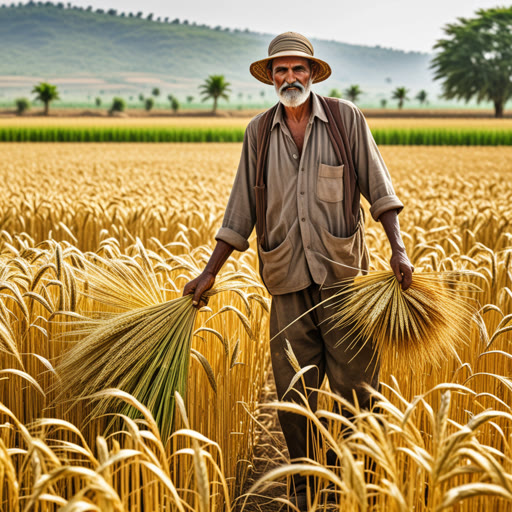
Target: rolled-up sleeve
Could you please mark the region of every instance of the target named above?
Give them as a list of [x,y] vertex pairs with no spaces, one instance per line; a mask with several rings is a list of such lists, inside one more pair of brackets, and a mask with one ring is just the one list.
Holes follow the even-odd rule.
[[390,210],[396,210],[399,214],[404,206],[395,193],[389,173],[362,112],[354,105],[353,114],[353,121],[350,132],[350,139],[356,172],[358,176],[358,183],[361,193],[370,203],[370,213],[374,219],[378,220],[381,214]]
[[223,219],[222,225],[215,237],[216,240],[221,240],[231,245],[238,251],[246,251],[250,245],[248,241],[256,221],[254,188],[256,176],[256,133],[259,116],[249,123],[245,133],[240,162]]

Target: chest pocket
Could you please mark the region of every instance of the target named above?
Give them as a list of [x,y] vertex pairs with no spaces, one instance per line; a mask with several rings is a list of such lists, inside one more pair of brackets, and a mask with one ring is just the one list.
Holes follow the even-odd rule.
[[336,166],[332,166],[321,163],[319,165],[316,189],[317,198],[322,201],[334,203],[342,201],[344,196],[343,181],[344,165]]

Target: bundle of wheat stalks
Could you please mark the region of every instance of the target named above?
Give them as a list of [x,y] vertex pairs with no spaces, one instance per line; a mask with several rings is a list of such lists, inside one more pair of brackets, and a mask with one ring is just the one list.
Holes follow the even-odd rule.
[[[111,263],[109,270],[100,270],[89,265],[85,275],[89,284],[89,297],[114,307],[122,305],[126,312],[109,314],[98,319],[84,319],[81,323],[81,329],[73,332],[81,338],[65,355],[56,367],[59,378],[59,387],[55,403],[68,402],[71,407],[94,394],[109,388],[118,388],[132,395],[151,412],[159,428],[164,444],[172,432],[176,391],[183,397],[187,380],[194,325],[198,310],[192,303],[192,295],[165,301],[156,283],[134,279],[135,273],[123,281],[114,272],[127,272],[127,267]],[[218,278],[215,286],[202,296],[208,298],[220,292],[257,285],[251,278],[235,273],[227,273]],[[139,412],[129,405],[120,403],[115,397],[107,397],[96,403],[90,417],[98,417],[103,414],[120,413],[132,418],[140,417]],[[208,363],[203,357],[200,361],[204,368],[211,371]],[[136,307],[142,303],[150,304],[142,307]]]
[[468,297],[466,292],[470,291],[474,292],[477,287],[463,280],[463,272],[414,272],[411,286],[404,292],[392,271],[378,271],[344,282],[327,307],[331,307],[335,310],[330,319],[334,328],[340,327],[348,329],[347,334],[337,344],[346,344],[347,349],[360,348],[371,342],[375,355],[379,354],[382,360],[392,361],[396,370],[411,368],[415,370],[421,369],[426,362],[437,365],[449,355],[456,354],[457,348],[466,343],[472,317],[475,312],[475,306]]

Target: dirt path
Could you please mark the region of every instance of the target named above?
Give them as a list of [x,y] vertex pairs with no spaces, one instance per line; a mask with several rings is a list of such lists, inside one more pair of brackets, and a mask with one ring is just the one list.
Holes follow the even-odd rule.
[[[269,372],[257,413],[257,418],[260,423],[257,427],[258,442],[254,450],[253,468],[241,493],[242,497],[263,474],[288,462],[288,453],[283,435],[280,428],[276,409],[267,404],[277,401],[277,396],[273,379],[271,372]],[[260,489],[259,494],[251,495],[244,504],[244,498],[240,498],[236,511],[242,510],[246,512],[274,512],[287,510],[284,504],[272,500],[286,494],[286,485],[282,482],[278,482],[263,490]]]

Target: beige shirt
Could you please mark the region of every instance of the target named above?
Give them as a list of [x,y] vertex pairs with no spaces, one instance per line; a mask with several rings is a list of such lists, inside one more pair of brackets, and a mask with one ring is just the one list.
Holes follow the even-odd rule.
[[[353,276],[368,268],[368,252],[365,244],[362,221],[355,233],[348,233],[343,209],[343,165],[339,165],[326,128],[327,118],[316,94],[312,93],[312,112],[306,129],[302,155],[298,150],[283,117],[284,111],[282,104],[278,107],[273,122],[267,162],[267,209],[266,216],[268,252],[258,247],[262,268],[262,277],[271,294],[278,295],[304,289],[313,281],[318,284],[329,286],[346,277]],[[339,99],[340,112],[348,136],[361,193],[371,205],[370,212],[376,221],[383,212],[394,209],[401,210],[404,206],[395,194],[388,171],[361,111],[353,103]],[[256,177],[256,154],[257,128],[262,114],[251,120],[246,130],[240,162],[221,228],[215,238],[225,241],[241,252],[249,247],[248,239],[256,223],[254,186]]]

